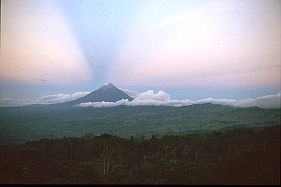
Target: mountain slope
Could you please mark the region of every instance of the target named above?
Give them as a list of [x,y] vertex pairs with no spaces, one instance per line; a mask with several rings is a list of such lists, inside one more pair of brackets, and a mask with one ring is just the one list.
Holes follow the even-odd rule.
[[91,102],[103,102],[101,101],[110,102],[114,102],[118,101],[122,99],[127,99],[130,101],[134,99],[126,94],[126,93],[119,89],[117,87],[110,83],[104,85],[100,88],[81,98],[71,101],[66,102],[64,103],[60,103],[60,105],[74,105],[82,103]]

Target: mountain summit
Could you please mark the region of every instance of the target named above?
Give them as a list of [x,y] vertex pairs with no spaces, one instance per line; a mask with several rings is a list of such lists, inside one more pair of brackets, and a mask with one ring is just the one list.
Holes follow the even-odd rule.
[[62,104],[74,105],[82,103],[91,102],[103,102],[101,101],[110,102],[115,102],[124,99],[128,99],[129,101],[133,100],[133,98],[129,96],[124,92],[115,86],[111,83],[107,83],[98,89],[92,92],[85,96],[72,101],[69,101]]

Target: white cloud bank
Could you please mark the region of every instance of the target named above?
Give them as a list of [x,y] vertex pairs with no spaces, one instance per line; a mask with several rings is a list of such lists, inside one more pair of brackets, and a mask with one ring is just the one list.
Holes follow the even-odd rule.
[[119,88],[121,90],[131,97],[137,100],[151,99],[156,100],[163,101],[170,100],[170,95],[165,92],[161,90],[157,93],[154,93],[154,90],[149,90],[145,92],[142,93],[138,91],[132,90],[127,89]]
[[19,99],[13,98],[1,98],[0,101],[0,106],[2,107],[17,106],[22,106],[27,105],[34,104],[34,101],[32,99],[22,98],[17,98]]
[[35,104],[49,104],[60,103],[69,101],[77,99],[86,95],[90,93],[91,92],[76,92],[72,94],[66,94],[62,93],[49,95],[44,95],[39,98],[40,99],[35,100],[24,98],[19,98],[21,99],[15,98],[1,98],[0,101],[0,106],[21,106]]
[[[137,91],[122,89],[124,91],[128,94],[129,91],[131,94],[130,96],[134,98],[134,100],[130,101],[126,99],[123,99],[116,102],[92,102],[82,103],[76,106],[83,107],[95,107],[99,108],[106,107],[113,107],[122,105],[129,106],[167,106],[178,107],[187,106],[195,104],[204,104],[209,103],[213,104],[226,105],[237,107],[256,107],[268,109],[275,108],[280,108],[280,92],[274,95],[268,95],[256,98],[251,98],[238,100],[232,99],[226,99],[208,98],[196,100],[191,100],[187,99],[183,100],[171,100],[169,94],[161,90],[157,92],[151,90],[141,93]],[[23,99],[5,98],[0,99],[0,106],[19,106],[35,104],[49,104],[60,103],[69,101],[77,99],[86,95],[91,92],[77,92],[72,94],[64,94],[62,93],[50,95],[44,95],[35,101],[31,99],[21,98]]]
[[65,94],[61,93],[52,95],[45,95],[41,97],[40,98],[39,103],[42,104],[47,104],[60,103],[69,101],[77,99],[81,97],[85,96],[91,92],[75,92],[77,93],[69,94]]
[[139,101],[148,100],[152,100],[166,102],[164,101],[169,101],[170,99],[170,95],[165,92],[161,90],[157,93],[153,93],[155,92],[153,90],[149,90],[147,91],[142,93],[133,100],[137,100]]
[[134,98],[138,97],[141,93],[137,91],[133,90],[126,89],[122,88],[118,88],[121,90],[131,97]]
[[228,99],[223,99],[209,98],[197,100],[188,100],[190,99],[182,100],[171,100],[169,94],[161,90],[155,93],[153,90],[149,90],[140,94],[132,101],[125,99],[120,100],[116,102],[92,102],[82,103],[77,106],[84,107],[96,107],[100,108],[105,107],[113,107],[122,105],[131,106],[145,106],[143,105],[152,106],[167,106],[178,107],[187,106],[195,104],[203,104],[207,103],[223,105],[228,105],[236,107],[256,107],[269,109],[270,108],[280,108],[280,92],[275,95],[268,95],[256,98],[252,98],[240,100]]

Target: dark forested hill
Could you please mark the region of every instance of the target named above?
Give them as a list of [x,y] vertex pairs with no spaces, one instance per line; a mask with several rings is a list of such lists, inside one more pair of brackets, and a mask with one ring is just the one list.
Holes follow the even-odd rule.
[[104,108],[96,108],[90,107],[86,108],[76,107],[59,107],[50,105],[44,106],[32,106],[20,107],[0,108],[0,144],[20,143],[22,142],[51,137],[76,136],[82,136],[87,133],[98,135],[105,133],[111,133],[123,137],[128,137],[132,135],[149,137],[153,134],[158,135],[172,134],[176,135],[181,134],[208,132],[218,129],[225,129],[241,127],[260,127],[276,125],[280,125],[280,109],[262,109],[254,107],[252,108],[238,108],[227,106],[208,104],[201,104],[184,107],[152,106],[123,106]]
[[225,132],[215,131],[207,135],[191,134],[183,136],[166,135],[160,138],[153,136],[148,139],[133,137],[125,139],[107,134],[99,136],[87,135],[79,138],[75,137],[53,138],[39,140],[17,145],[5,145],[0,146],[0,183],[52,183],[75,184],[79,183],[90,184],[280,184],[280,126],[274,126],[261,129],[257,131],[251,128],[241,129],[237,128]]

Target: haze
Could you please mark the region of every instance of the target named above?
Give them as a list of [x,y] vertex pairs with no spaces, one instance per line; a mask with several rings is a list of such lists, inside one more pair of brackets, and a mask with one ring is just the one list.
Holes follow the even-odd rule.
[[50,0],[2,0],[1,5],[1,52],[0,75],[0,99],[35,99],[45,95],[62,93],[87,92],[94,90],[106,82],[113,82],[118,87],[141,91],[152,89],[160,89],[168,92],[173,99],[198,99],[208,97],[242,99],[250,97],[260,97],[266,95],[274,95],[280,91],[280,20],[281,2],[277,0],[257,0],[253,1],[245,0],[228,1],[154,0],[109,0],[105,1],[99,0],[90,1],[84,0],[62,0],[58,1]]

